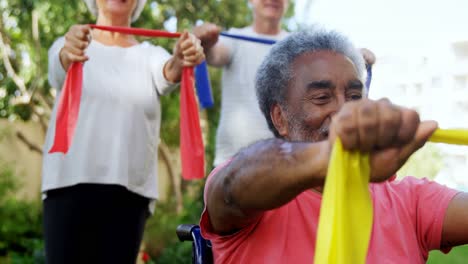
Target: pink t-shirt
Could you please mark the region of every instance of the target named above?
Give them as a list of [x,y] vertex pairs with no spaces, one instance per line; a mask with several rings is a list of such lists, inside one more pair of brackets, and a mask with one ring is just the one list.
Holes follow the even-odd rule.
[[[451,199],[456,195],[457,191],[428,180],[407,177],[402,180],[370,185],[374,211],[374,221],[367,259],[367,263],[377,263],[381,264],[392,263],[426,263],[430,249],[440,249],[443,222],[446,210]],[[317,229],[321,199],[321,195],[312,191],[304,191],[289,203],[279,208],[265,212],[256,222],[231,235],[223,236],[215,234],[212,230],[207,209],[203,212],[200,224],[203,237],[210,240],[212,244],[215,263],[240,263],[244,264],[253,263],[313,263]],[[216,177],[219,167],[212,172],[205,187],[205,195],[212,177]]]

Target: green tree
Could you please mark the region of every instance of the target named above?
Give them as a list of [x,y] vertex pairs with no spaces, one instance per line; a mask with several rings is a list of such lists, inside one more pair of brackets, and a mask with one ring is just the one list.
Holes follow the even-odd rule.
[[21,185],[18,181],[18,177],[15,177],[11,164],[7,164],[0,160],[0,255],[0,263],[43,263],[42,223],[42,211],[39,201],[28,201],[18,200],[13,194]]

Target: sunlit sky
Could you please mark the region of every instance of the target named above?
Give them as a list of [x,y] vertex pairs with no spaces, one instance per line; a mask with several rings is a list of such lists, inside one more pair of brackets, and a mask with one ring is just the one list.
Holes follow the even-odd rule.
[[[350,36],[353,41],[360,47],[369,47],[379,56],[386,56],[390,54],[400,54],[404,56],[414,54],[418,55],[430,52],[435,52],[439,46],[455,40],[468,39],[468,0],[463,0],[297,0],[295,16],[297,21],[306,24],[319,23],[331,28],[340,30]],[[305,8],[306,2],[312,1],[309,10]]]

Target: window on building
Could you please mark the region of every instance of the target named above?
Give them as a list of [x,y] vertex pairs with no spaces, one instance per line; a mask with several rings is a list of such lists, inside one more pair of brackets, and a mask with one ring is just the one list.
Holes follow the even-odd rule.
[[454,79],[454,89],[457,90],[462,90],[468,88],[468,83],[467,78],[468,80],[467,76],[455,76]]
[[422,94],[422,92],[423,88],[421,83],[415,83],[415,94],[418,95]]
[[456,102],[456,110],[461,113],[468,113],[468,101],[464,100],[466,101],[462,101]]
[[442,86],[442,79],[439,77],[433,77],[431,83],[432,88],[441,88]]
[[401,95],[407,95],[407,85],[403,84],[399,84],[398,86],[398,90]]

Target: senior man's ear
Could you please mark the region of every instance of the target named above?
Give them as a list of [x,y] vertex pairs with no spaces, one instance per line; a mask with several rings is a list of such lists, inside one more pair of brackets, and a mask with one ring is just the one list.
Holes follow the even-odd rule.
[[287,116],[284,110],[277,104],[276,104],[271,108],[270,115],[273,123],[276,129],[280,135],[282,137],[287,138],[288,134],[289,134]]

